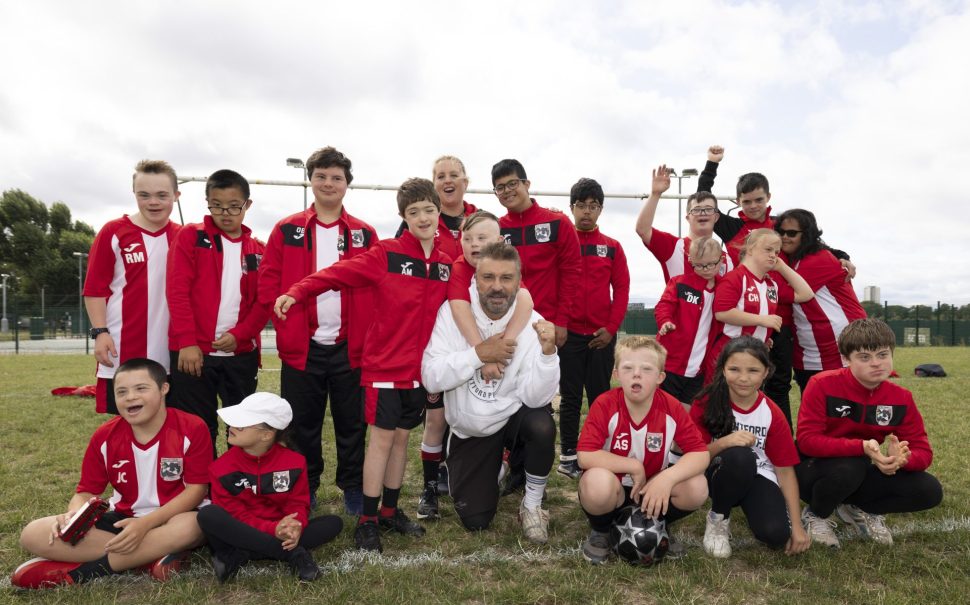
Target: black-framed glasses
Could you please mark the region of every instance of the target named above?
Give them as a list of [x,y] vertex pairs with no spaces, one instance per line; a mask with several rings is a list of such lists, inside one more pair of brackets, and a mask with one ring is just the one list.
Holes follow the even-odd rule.
[[694,207],[689,210],[687,214],[698,216],[714,215],[718,213],[717,208],[713,207]]
[[778,229],[777,232],[782,236],[790,238],[794,238],[804,231],[798,230],[793,230],[789,229],[789,230]]
[[231,216],[238,216],[245,209],[241,206],[232,206],[228,207],[214,206],[208,206],[208,209],[212,215],[218,215],[227,214]]
[[572,207],[580,211],[590,210],[590,211],[594,212],[602,210],[603,206],[601,203],[594,202],[587,204],[583,202],[577,202]]
[[512,179],[503,184],[494,186],[493,191],[498,194],[500,194],[507,190],[511,191],[516,189],[522,181],[521,179]]
[[712,269],[716,267],[720,264],[720,260],[715,262],[708,263],[702,264],[696,264],[692,263],[691,266],[696,270],[704,271]]

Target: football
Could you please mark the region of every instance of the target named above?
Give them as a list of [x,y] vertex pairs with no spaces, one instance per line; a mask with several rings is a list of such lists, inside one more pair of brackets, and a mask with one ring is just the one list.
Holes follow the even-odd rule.
[[649,566],[660,562],[668,551],[669,541],[664,520],[646,517],[638,507],[630,505],[624,508],[619,512],[611,528],[610,537],[614,552],[621,558],[631,564]]

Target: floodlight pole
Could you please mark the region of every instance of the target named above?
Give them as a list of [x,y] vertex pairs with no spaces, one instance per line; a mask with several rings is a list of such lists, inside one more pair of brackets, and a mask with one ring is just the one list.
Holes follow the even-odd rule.
[[6,312],[7,300],[7,280],[12,275],[4,273],[2,276],[2,318],[0,318],[0,332],[5,333],[9,332],[9,323]]
[[[83,261],[89,256],[88,253],[74,252],[73,256],[78,259],[78,296],[79,300],[78,304],[79,314],[78,322],[79,334],[85,334],[84,325],[83,300]],[[90,354],[89,343],[89,339],[85,336],[86,346],[86,354]]]
[[682,207],[683,199],[679,196],[682,196],[682,180],[686,178],[688,179],[698,175],[697,169],[683,169],[681,175],[677,175],[676,170],[672,168],[668,169],[672,176],[678,180],[678,238],[682,237],[682,232],[683,212]]
[[307,174],[306,167],[303,161],[297,158],[289,158],[285,161],[287,166],[300,169],[303,173],[304,206],[304,210],[306,210],[308,206],[307,191],[307,184],[309,175]]

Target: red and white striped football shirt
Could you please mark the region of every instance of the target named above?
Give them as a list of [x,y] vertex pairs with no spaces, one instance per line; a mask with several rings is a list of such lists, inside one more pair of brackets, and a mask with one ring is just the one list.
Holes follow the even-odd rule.
[[212,447],[208,429],[204,421],[192,414],[168,407],[166,419],[158,433],[152,440],[143,444],[136,441],[131,426],[120,416],[113,418],[99,427],[92,436],[82,462],[81,477],[76,491],[100,495],[110,483],[114,492],[109,501],[112,509],[122,514],[139,517],[150,513],[179,495],[184,489],[185,484],[208,484],[208,467],[212,460]]
[[169,371],[170,360],[168,342],[169,312],[166,296],[166,269],[169,246],[180,228],[171,220],[166,227],[153,233],[138,227],[126,215],[105,224],[96,237],[90,251],[89,262],[83,296],[107,298],[107,325],[118,353],[118,360],[113,368],[98,364],[97,377],[112,379],[117,366],[132,358],[146,357],[160,363]]

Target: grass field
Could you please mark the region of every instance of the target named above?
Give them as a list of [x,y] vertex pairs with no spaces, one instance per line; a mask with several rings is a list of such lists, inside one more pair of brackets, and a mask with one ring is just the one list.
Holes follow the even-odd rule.
[[[250,565],[233,584],[217,585],[205,554],[195,555],[192,570],[170,583],[158,584],[141,575],[124,575],[82,586],[26,594],[9,588],[9,573],[28,556],[17,543],[20,530],[30,519],[62,511],[73,490],[83,450],[93,429],[105,419],[93,413],[93,400],[50,397],[51,387],[86,384],[92,379],[93,361],[83,356],[0,356],[0,594],[2,603],[286,603],[292,605],[323,602],[372,603],[639,603],[960,603],[970,592],[970,475],[962,456],[970,426],[970,348],[897,349],[896,366],[902,376],[899,383],[915,392],[937,456],[930,470],[941,479],[946,493],[941,507],[924,513],[891,516],[888,521],[896,536],[896,546],[887,548],[844,536],[842,551],[830,552],[817,546],[798,558],[787,558],[754,543],[739,511],[733,513],[734,556],[726,561],[706,557],[699,545],[703,530],[703,514],[695,514],[679,524],[679,534],[691,547],[687,557],[645,570],[615,562],[594,568],[583,561],[578,549],[588,530],[576,500],[575,483],[553,472],[547,501],[552,514],[550,544],[540,548],[522,541],[515,517],[519,497],[504,498],[492,529],[473,535],[462,529],[447,499],[443,499],[443,519],[431,525],[424,539],[385,538],[385,556],[364,556],[352,549],[351,519],[340,538],[314,553],[327,575],[311,585],[298,585],[287,569],[272,563]],[[413,517],[420,483],[419,435],[412,437],[410,461],[402,501]],[[940,362],[951,375],[943,379],[917,379],[911,375],[915,364]],[[260,377],[261,389],[279,392],[278,360],[273,357]],[[321,512],[343,510],[339,491],[330,486],[321,491]],[[333,454],[329,447],[325,479],[332,482]]]

